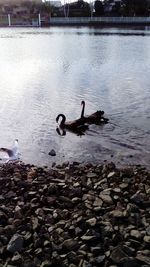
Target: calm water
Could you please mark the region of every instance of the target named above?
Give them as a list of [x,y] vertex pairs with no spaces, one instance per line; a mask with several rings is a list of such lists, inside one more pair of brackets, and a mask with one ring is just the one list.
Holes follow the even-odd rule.
[[[0,146],[11,147],[15,138],[19,139],[20,148],[22,158],[25,162],[43,165],[48,165],[55,161],[61,162],[69,160],[74,161],[94,161],[113,160],[122,164],[134,163],[148,165],[150,164],[150,59],[150,29],[133,30],[112,28],[103,29],[81,28],[59,28],[55,27],[43,29],[26,28],[0,29],[0,97],[1,101],[0,108]],[[80,137],[68,132],[63,136],[59,136],[56,132],[56,116],[60,113],[64,113],[69,121],[78,118],[81,111],[80,103],[83,98],[86,102],[86,113],[89,114],[99,109],[103,109],[110,120],[110,124],[102,126],[91,125],[89,129],[84,136]],[[56,149],[56,158],[48,155],[50,149]]]

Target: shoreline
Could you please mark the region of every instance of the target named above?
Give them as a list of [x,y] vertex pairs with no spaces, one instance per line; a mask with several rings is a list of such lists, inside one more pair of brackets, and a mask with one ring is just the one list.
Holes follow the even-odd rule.
[[67,162],[60,165],[53,164],[53,168],[42,167],[21,163],[11,163],[0,166],[0,267],[4,266],[31,267],[56,267],[54,266],[85,267],[103,266],[106,267],[146,267],[150,266],[150,187],[150,173],[146,168],[141,166],[123,167],[117,168],[113,162],[96,164],[89,163],[85,164],[81,164],[77,162],[71,163]]

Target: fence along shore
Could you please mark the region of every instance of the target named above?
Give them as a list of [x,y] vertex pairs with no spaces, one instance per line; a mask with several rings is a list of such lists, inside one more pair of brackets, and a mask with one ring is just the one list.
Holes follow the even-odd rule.
[[52,26],[60,26],[69,25],[74,26],[72,25],[98,26],[114,26],[112,25],[121,26],[125,26],[123,25],[132,26],[150,26],[150,17],[91,17],[50,17],[47,19],[42,18],[42,14],[39,14],[33,18],[29,17],[25,19],[21,17],[17,16],[15,17],[9,14],[7,15],[1,15],[0,18],[0,27],[18,27],[16,26],[25,27],[29,26],[31,27]]

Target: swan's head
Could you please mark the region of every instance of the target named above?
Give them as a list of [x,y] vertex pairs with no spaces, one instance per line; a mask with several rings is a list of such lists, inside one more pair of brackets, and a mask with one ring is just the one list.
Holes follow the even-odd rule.
[[85,105],[85,101],[83,99],[81,102],[81,105]]

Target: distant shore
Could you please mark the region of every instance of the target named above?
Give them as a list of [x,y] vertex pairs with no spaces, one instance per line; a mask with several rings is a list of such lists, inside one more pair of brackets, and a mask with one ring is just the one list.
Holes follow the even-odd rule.
[[15,163],[5,164],[0,167],[0,266],[34,267],[63,266],[76,267],[103,266],[107,267],[114,266],[122,267],[126,266],[139,267],[150,265],[150,216],[149,212],[150,206],[150,173],[144,168],[140,166],[136,166],[118,169],[113,163],[101,164],[93,164],[89,163],[84,165],[77,162],[71,163],[67,162],[60,165],[53,164],[53,168],[41,167],[20,163]]

